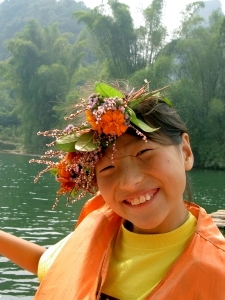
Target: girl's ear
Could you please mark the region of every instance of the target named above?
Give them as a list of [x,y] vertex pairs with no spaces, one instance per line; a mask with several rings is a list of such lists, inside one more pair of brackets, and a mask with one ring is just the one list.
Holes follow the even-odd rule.
[[189,137],[190,136],[186,133],[183,133],[182,136],[182,141],[181,150],[183,155],[184,161],[185,170],[188,171],[192,169],[194,161],[194,158],[190,144]]

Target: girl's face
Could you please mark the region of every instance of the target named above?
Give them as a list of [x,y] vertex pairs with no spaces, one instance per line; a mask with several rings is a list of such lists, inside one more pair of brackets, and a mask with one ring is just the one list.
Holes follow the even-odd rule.
[[116,213],[133,224],[133,231],[137,233],[164,233],[173,230],[181,225],[186,219],[187,214],[183,204],[183,194],[186,183],[186,178],[185,171],[191,170],[193,163],[193,155],[190,147],[188,134],[184,133],[182,136],[182,142],[179,146],[169,145],[163,145],[149,140],[146,142],[139,137],[123,134],[116,142],[116,148],[115,153],[110,147],[106,150],[102,158],[98,163],[96,167],[96,173],[98,188],[105,201],[112,209]]

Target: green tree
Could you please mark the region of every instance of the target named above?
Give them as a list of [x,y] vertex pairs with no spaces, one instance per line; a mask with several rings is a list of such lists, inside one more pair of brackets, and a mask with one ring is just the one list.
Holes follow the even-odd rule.
[[97,7],[88,11],[75,12],[74,15],[78,20],[80,22],[84,22],[91,36],[92,42],[92,48],[97,58],[107,66],[110,78],[128,78],[128,76],[141,67],[140,61],[138,56],[136,44],[136,36],[133,23],[128,6],[115,0],[109,0],[108,5],[111,10],[112,16],[104,13],[104,6]]
[[9,0],[11,1],[5,0],[0,5],[0,29],[1,27],[0,36],[0,60],[6,59],[10,55],[5,46],[5,41],[13,38],[14,34],[20,31],[25,27],[29,20],[34,19],[38,20],[42,26],[47,26],[51,25],[56,22],[58,23],[58,26],[61,33],[69,32],[71,33],[70,40],[72,43],[76,40],[82,30],[83,26],[78,24],[72,17],[72,13],[77,10],[83,10],[87,9],[83,2],[80,2],[72,0],[47,0],[49,1],[41,0]]
[[162,23],[162,19],[164,4],[164,0],[153,0],[151,4],[143,11],[144,25],[136,29],[137,41],[136,45],[137,48],[138,58],[141,63],[138,64],[143,66],[129,76],[129,80],[131,84],[137,86],[141,86],[146,78],[151,81],[151,88],[156,88],[168,83],[170,72],[171,74],[172,60],[171,55],[166,54],[162,51],[166,45],[166,40],[167,32],[165,28]]
[[[217,11],[211,15],[209,25],[204,27],[200,20],[196,15],[192,15],[189,21],[185,20],[185,25],[179,34],[181,34],[175,46],[173,76],[176,81],[172,92],[178,103],[181,110],[183,111],[191,129],[195,155],[195,164],[200,166],[209,167],[217,167],[222,164],[218,162],[224,155],[225,133],[224,135],[225,122],[218,112],[219,108],[223,111],[223,104],[225,100],[223,83],[225,62],[224,51],[224,15]],[[224,142],[218,144],[219,139]]]
[[182,14],[182,18],[181,23],[177,30],[174,31],[176,37],[177,35],[177,38],[183,37],[184,38],[188,38],[191,34],[192,36],[192,30],[197,27],[199,26],[199,25],[203,20],[203,18],[198,14],[199,10],[205,6],[204,1],[195,1],[197,2],[193,2],[187,5],[186,6],[185,10],[180,14]]
[[12,57],[7,61],[8,70],[11,71],[10,76],[16,89],[20,103],[19,114],[22,124],[24,140],[23,140],[25,151],[29,153],[38,153],[43,150],[46,140],[35,135],[39,130],[42,131],[53,128],[56,124],[58,119],[58,113],[53,109],[65,99],[66,95],[70,88],[70,81],[76,68],[78,67],[82,54],[75,52],[77,46],[70,44],[67,34],[60,34],[56,24],[50,27],[43,28],[34,20],[29,22],[23,31],[17,34],[15,38],[9,41],[8,46],[9,51],[12,53]]
[[75,12],[74,15],[80,22],[84,22],[91,36],[92,42],[92,48],[99,61],[104,62],[108,69],[108,73],[111,78],[118,78],[127,79],[133,74],[143,68],[148,68],[152,67],[156,57],[165,43],[166,30],[161,21],[163,11],[164,1],[162,0],[154,0],[150,6],[143,11],[145,25],[135,30],[128,6],[115,0],[109,0],[107,6],[110,10],[111,14],[106,14],[104,5],[100,6],[88,11]]
[[141,51],[141,55],[145,62],[147,69],[153,66],[156,57],[165,44],[165,40],[167,33],[165,26],[163,26],[162,21],[163,12],[164,4],[165,0],[153,0],[151,4],[143,11],[143,14],[145,22],[144,27],[139,28],[138,32],[139,40],[139,48]]

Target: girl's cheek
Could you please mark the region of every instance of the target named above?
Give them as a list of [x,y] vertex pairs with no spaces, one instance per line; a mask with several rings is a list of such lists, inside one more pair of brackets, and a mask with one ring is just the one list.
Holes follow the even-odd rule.
[[98,178],[97,181],[98,188],[103,197],[105,196],[103,195],[107,195],[112,193],[113,187],[115,183],[115,182],[109,179],[103,178],[105,179],[101,178]]

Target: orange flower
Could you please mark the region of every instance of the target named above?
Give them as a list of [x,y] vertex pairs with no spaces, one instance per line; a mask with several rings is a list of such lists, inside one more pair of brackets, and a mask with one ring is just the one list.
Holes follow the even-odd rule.
[[72,152],[68,152],[63,159],[58,163],[57,168],[58,169],[57,180],[58,181],[62,183],[64,183],[70,181],[71,175],[71,171],[70,173],[69,168],[70,166],[78,161],[81,155],[80,153]]
[[108,110],[101,118],[100,125],[102,129],[102,131],[106,134],[115,135],[119,136],[126,131],[128,127],[125,124],[124,126],[125,118],[124,120],[124,115],[121,111],[117,110]]
[[67,161],[67,164],[75,163],[78,162],[78,161],[82,155],[80,154],[82,153],[76,152],[69,152],[65,155],[64,160]]
[[57,167],[58,168],[57,181],[61,183],[59,191],[56,193],[59,195],[64,194],[68,192],[72,191],[75,185],[75,183],[73,182],[71,182],[71,175],[70,170],[69,172],[67,168],[67,164],[64,160],[65,158],[60,162]]
[[92,114],[90,110],[86,110],[86,118],[87,120],[91,125],[93,129],[94,130],[98,132],[99,133],[103,132],[102,131],[101,127],[99,123],[97,125],[95,117]]
[[61,194],[65,194],[72,191],[73,190],[75,186],[75,182],[73,181],[71,181],[71,172],[69,171],[69,167],[73,164],[77,162],[81,156],[81,154],[76,152],[70,152],[65,155],[65,157],[58,163],[57,167],[58,171],[57,177],[57,181],[61,183],[59,191],[56,193],[60,196]]
[[117,110],[109,110],[105,113],[102,115],[101,119],[97,124],[95,118],[92,114],[90,110],[86,110],[86,117],[87,121],[91,124],[92,128],[99,133],[103,132],[107,135],[115,135],[119,136],[126,131],[128,127],[124,125],[125,119],[124,120],[124,115],[121,111]]
[[74,189],[75,185],[75,183],[73,182],[63,182],[65,183],[61,183],[59,191],[57,193],[59,196],[63,194],[65,194],[72,191]]
[[59,180],[61,178],[68,180],[70,179],[70,173],[67,169],[67,164],[64,160],[60,162],[59,163],[57,167],[58,171],[57,177],[58,175]]

